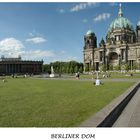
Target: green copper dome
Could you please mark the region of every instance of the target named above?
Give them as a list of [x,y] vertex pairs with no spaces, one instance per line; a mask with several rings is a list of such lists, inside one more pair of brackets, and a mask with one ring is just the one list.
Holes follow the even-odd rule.
[[110,32],[115,29],[126,29],[133,30],[133,28],[131,22],[127,19],[123,17],[122,9],[121,8],[121,4],[120,6],[118,14],[118,17],[111,23],[109,27],[108,32]]
[[137,26],[140,26],[140,20],[137,24]]
[[110,24],[109,31],[111,31],[113,29],[119,29],[117,28],[124,29],[129,29],[133,30],[133,28],[131,22],[127,19],[123,17],[119,17],[117,18]]
[[86,34],[86,36],[93,35],[94,35],[94,32],[92,30],[88,30]]

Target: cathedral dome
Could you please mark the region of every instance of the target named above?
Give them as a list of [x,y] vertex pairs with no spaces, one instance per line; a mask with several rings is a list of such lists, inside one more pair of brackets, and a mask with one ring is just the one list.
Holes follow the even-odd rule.
[[131,23],[128,19],[123,17],[122,9],[121,8],[121,4],[120,6],[118,14],[118,17],[113,21],[112,22],[109,27],[108,32],[110,32],[114,30],[115,29],[125,29],[132,30],[133,32],[133,27]]
[[137,26],[140,26],[140,20],[137,24]]
[[127,19],[123,17],[119,17],[117,18],[110,24],[109,31],[112,31],[114,29],[128,29],[133,30],[133,28],[131,22]]
[[92,30],[88,30],[86,34],[86,36],[95,35],[93,31]]

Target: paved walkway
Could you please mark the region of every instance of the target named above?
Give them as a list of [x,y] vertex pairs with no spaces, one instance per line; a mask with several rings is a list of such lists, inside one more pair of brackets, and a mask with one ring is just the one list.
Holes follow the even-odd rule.
[[114,127],[140,127],[140,87],[139,89],[131,100],[126,107],[118,119],[113,126]]
[[[63,77],[61,78],[57,77],[59,78],[44,78],[40,77],[42,78],[37,77],[33,77],[33,78],[38,79],[51,80],[68,80],[81,81],[88,81],[95,82],[96,80],[96,79],[82,78],[79,79],[79,80],[74,77],[72,78],[67,77],[69,78],[64,77],[63,79]],[[100,79],[101,81],[106,82],[106,81],[113,82],[138,82],[139,80],[139,78],[131,78],[133,79],[125,78],[108,78],[104,79]]]

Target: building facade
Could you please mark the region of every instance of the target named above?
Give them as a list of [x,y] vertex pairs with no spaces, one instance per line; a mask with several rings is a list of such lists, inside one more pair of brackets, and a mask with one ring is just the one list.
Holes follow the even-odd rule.
[[129,69],[133,69],[135,67],[140,70],[140,20],[136,26],[136,29],[134,29],[131,23],[128,19],[123,16],[122,8],[120,4],[118,15],[116,19],[111,23],[108,29],[105,42],[103,38],[99,44],[99,47],[97,47],[97,39],[95,33],[90,30],[88,31],[84,37],[84,52],[83,50],[84,56],[84,71],[99,70],[103,69],[104,66],[107,70],[109,70],[111,66],[113,70],[117,67],[120,67],[120,69],[125,69],[126,65]]
[[1,57],[0,62],[0,75],[4,75],[19,74],[39,74],[43,71],[42,70],[43,61],[32,61],[22,60],[21,57],[15,58],[7,58]]

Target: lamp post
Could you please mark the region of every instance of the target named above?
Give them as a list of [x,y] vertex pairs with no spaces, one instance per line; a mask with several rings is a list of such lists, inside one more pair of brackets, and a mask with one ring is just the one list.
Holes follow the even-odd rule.
[[132,64],[133,60],[131,60],[131,74],[132,72]]
[[97,70],[96,75],[96,79],[99,79],[99,75]]

